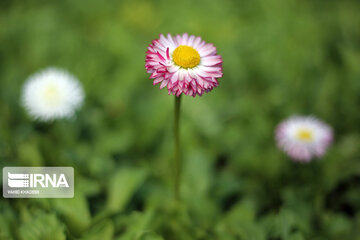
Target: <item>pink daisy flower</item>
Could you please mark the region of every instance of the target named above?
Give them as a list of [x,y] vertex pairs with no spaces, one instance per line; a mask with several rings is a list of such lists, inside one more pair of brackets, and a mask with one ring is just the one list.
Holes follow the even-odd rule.
[[312,158],[317,157],[322,157],[325,153],[327,149],[332,142],[333,138],[333,132],[331,127],[314,117],[310,116],[293,116],[280,123],[277,127],[276,132],[276,138],[278,147],[288,154],[290,157],[296,161],[305,162],[309,162]]
[[201,37],[189,36],[186,32],[182,35],[177,35],[173,37],[169,33],[166,37],[160,33],[160,38],[152,41],[148,48],[145,67],[148,73],[151,73],[150,79],[154,79],[153,84],[160,84],[160,89],[167,87],[169,94],[174,94],[178,96],[182,94],[194,96],[199,95],[201,96],[204,92],[208,92],[218,85],[218,78],[222,77],[222,59],[220,55],[217,55],[215,46],[202,40]]

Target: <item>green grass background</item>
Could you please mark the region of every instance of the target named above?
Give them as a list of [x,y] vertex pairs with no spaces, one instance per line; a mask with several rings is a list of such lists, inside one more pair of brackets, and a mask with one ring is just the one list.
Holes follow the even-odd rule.
[[[140,0],[109,1],[93,0],[33,1],[27,0],[1,0],[0,5],[0,166],[73,166],[75,170],[75,199],[0,199],[0,239],[31,240],[93,239],[146,240],[175,239],[268,240],[319,240],[360,239],[360,2],[355,0],[189,0],[179,1],[157,0],[150,1]],[[183,202],[175,204],[172,197],[173,173],[171,163],[173,155],[173,97],[153,86],[144,68],[146,46],[160,34],[168,32],[174,34],[188,32],[216,45],[223,58],[224,77],[219,80],[219,87],[202,97],[182,97],[181,140],[184,165],[181,191]],[[55,66],[69,70],[83,83],[86,94],[85,104],[75,119],[43,124],[31,121],[19,103],[22,85],[28,76],[48,66]],[[276,123],[293,114],[316,115],[334,127],[335,143],[324,158],[306,165],[292,162],[276,148],[273,136]]]

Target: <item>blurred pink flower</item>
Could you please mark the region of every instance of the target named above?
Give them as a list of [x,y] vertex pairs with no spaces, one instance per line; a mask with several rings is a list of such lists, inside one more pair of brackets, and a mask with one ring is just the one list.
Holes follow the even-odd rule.
[[159,39],[153,40],[148,48],[145,67],[148,73],[151,73],[150,79],[154,79],[153,84],[155,85],[160,83],[160,89],[166,86],[169,94],[176,94],[177,97],[182,94],[194,96],[199,95],[201,96],[204,92],[208,92],[218,85],[217,78],[222,77],[222,57],[216,53],[216,47],[212,44],[206,43],[200,37],[190,36],[185,32],[182,36],[178,35],[173,37],[169,33],[166,38],[162,33]]
[[288,154],[293,160],[303,162],[309,162],[312,158],[317,157],[322,157],[325,153],[327,149],[332,142],[333,138],[333,132],[331,127],[316,118],[312,116],[293,116],[278,124],[276,131],[276,138],[278,147]]

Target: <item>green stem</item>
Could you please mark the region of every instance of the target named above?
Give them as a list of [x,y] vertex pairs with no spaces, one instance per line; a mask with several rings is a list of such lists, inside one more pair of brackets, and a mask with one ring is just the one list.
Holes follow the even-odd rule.
[[180,149],[179,130],[180,109],[181,97],[181,95],[178,97],[175,96],[175,101],[174,122],[174,141],[175,145],[174,166],[174,174],[175,180],[174,185],[174,196],[176,200],[180,200],[180,189],[181,169]]

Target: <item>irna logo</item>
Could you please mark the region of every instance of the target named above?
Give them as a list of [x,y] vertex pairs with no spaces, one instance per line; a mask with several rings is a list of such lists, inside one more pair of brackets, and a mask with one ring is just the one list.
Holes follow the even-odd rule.
[[49,187],[49,186],[58,188],[59,187],[69,187],[69,185],[64,174],[52,174],[52,176],[49,174],[26,174],[12,173],[8,172],[8,186],[12,188],[29,188],[27,187],[34,188],[41,187],[45,188]]
[[74,169],[71,167],[5,167],[3,170],[3,196],[6,198],[72,198],[74,195]]

